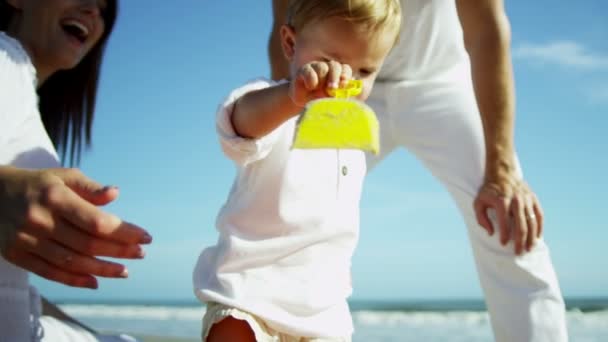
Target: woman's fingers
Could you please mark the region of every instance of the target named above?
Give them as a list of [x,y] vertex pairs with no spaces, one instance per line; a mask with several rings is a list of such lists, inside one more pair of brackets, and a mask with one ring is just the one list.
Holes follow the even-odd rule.
[[3,251],[3,255],[6,260],[20,267],[36,274],[43,278],[70,286],[97,289],[98,283],[95,277],[89,274],[83,272],[75,273],[67,271],[32,252],[31,245],[37,239],[29,239],[25,237],[23,232],[19,232],[15,242],[9,249]]
[[81,198],[65,186],[55,185],[48,189],[45,198],[46,205],[58,216],[63,218],[68,221],[77,228],[91,235],[125,244],[146,244],[151,242],[152,238],[146,231],[135,225],[123,221],[114,215],[104,212],[97,207]]
[[84,255],[93,256],[100,256],[130,259],[140,259],[145,256],[145,252],[139,244],[125,244],[101,238],[87,233],[73,226],[71,223],[58,218],[54,228],[54,233],[50,238],[73,250]]
[[[53,265],[53,268],[68,273],[79,275],[98,276],[116,278],[125,278],[129,275],[125,266],[114,262],[98,259],[91,256],[82,254],[53,240],[43,236],[37,236],[24,232],[20,232],[17,236],[17,244],[20,248],[15,254],[23,256],[17,263],[32,264],[31,260],[34,256],[48,264]],[[11,259],[19,259],[12,255]],[[46,275],[47,278],[53,275]]]
[[112,202],[118,195],[118,189],[104,187],[84,176],[81,172],[74,169],[50,169],[38,171],[23,171],[8,173],[6,185],[0,194],[0,212],[2,220],[0,226],[0,251],[7,261],[48,279],[72,286],[93,288],[97,287],[96,276],[109,277],[126,277],[128,273],[125,267],[117,263],[96,258],[98,256],[106,256],[119,258],[141,258],[144,254],[140,244],[151,243],[152,237],[140,227],[123,221],[115,216],[101,210],[96,206]]
[[50,263],[36,255],[29,253],[19,258],[20,260],[19,266],[28,270],[46,279],[64,284],[69,286],[94,289],[98,289],[98,282],[96,278],[89,274],[69,272]]
[[66,272],[78,274],[114,278],[124,278],[128,277],[128,272],[125,266],[120,264],[104,260],[102,260],[78,253],[61,245],[51,240],[42,240],[37,243],[37,247],[32,252],[47,262]]
[[115,200],[118,196],[119,192],[117,187],[107,186],[103,186],[95,181],[87,177],[79,170],[75,168],[67,169],[53,169],[53,174],[61,179],[63,183],[83,199],[95,205],[105,205]]

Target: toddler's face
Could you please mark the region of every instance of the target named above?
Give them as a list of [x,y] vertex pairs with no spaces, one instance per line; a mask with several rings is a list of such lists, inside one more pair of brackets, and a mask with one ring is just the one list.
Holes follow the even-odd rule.
[[321,21],[313,22],[307,25],[298,32],[295,32],[295,39],[294,52],[290,62],[290,76],[293,77],[299,68],[304,64],[315,61],[328,61],[332,60],[349,65],[352,69],[353,78],[363,81],[363,92],[357,97],[362,100],[366,100],[370,93],[380,68],[393,45],[396,32],[384,30],[374,32],[370,31],[363,25],[358,25],[338,17],[330,17]]

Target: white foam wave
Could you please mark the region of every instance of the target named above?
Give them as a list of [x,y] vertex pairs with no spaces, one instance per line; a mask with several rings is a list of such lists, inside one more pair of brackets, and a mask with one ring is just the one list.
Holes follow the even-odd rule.
[[397,312],[367,311],[358,311],[353,313],[353,318],[358,324],[370,326],[378,325],[387,326],[400,326],[407,325],[411,326],[424,325],[450,325],[475,326],[486,325],[489,321],[488,314],[484,312],[458,311],[446,312]]
[[98,318],[115,318],[153,320],[179,320],[184,321],[193,320],[200,321],[204,315],[205,307],[180,307],[158,306],[130,305],[121,306],[115,305],[94,305],[72,304],[59,305],[65,311],[69,314],[77,317]]
[[[489,320],[487,312],[471,311],[389,311],[355,310],[353,314],[355,329],[354,342],[367,341],[416,341],[437,342],[446,341],[487,342],[492,340]],[[200,333],[200,327],[205,308],[200,306],[125,305],[77,304],[60,305],[67,313],[102,331],[119,331],[135,334],[174,337],[197,338]],[[608,310],[589,312],[570,310],[567,315],[569,333],[572,340],[590,342],[608,341]]]
[[[442,312],[438,311],[420,312],[359,310],[353,312],[353,318],[357,324],[369,326],[388,326],[457,325],[475,327],[489,325],[489,319],[486,311],[454,311]],[[170,320],[187,321],[200,321],[205,311],[205,307],[187,306],[161,306],[133,305],[106,305],[96,304],[92,305],[78,304],[65,304],[60,307],[69,314],[77,317],[96,318],[115,318],[164,321]],[[568,322],[583,327],[596,327],[608,328],[608,310],[589,312],[583,312],[579,310],[572,310],[567,313]]]

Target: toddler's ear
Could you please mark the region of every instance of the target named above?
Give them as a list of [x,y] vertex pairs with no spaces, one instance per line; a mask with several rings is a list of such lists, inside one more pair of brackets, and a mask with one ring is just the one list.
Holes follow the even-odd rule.
[[282,49],[286,59],[290,62],[295,52],[295,30],[289,25],[283,24],[280,29],[281,45]]

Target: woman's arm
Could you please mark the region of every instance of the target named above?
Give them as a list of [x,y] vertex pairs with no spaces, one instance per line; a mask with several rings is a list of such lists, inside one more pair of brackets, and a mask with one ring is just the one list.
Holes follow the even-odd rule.
[[151,243],[151,236],[144,230],[101,210],[98,206],[108,204],[117,198],[119,189],[112,187],[104,187],[91,180],[75,169],[63,169],[27,170],[6,166],[0,166],[0,252],[5,259],[14,264],[47,279],[77,287],[97,288],[96,276],[125,278],[129,275],[124,265],[96,258],[102,256],[121,258],[142,258],[144,254],[140,244]]

